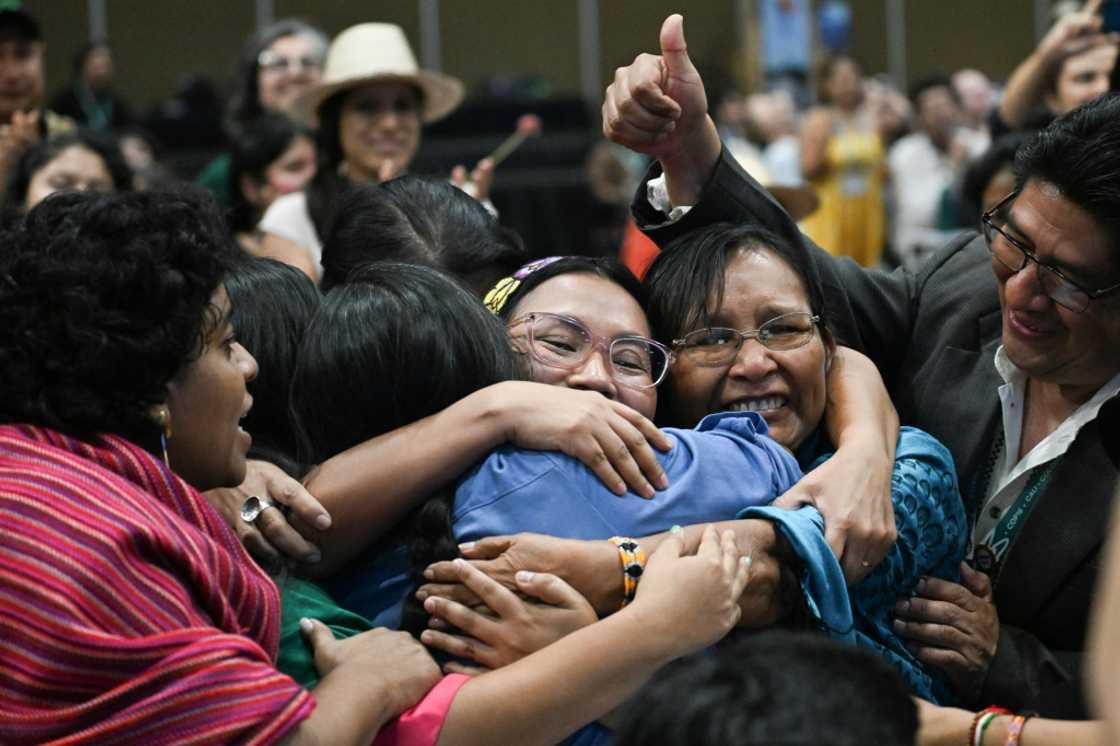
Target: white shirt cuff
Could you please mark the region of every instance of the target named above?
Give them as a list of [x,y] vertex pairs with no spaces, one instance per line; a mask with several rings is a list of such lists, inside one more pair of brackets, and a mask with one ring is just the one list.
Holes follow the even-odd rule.
[[663,214],[666,219],[662,222],[655,225],[642,226],[646,228],[658,228],[673,224],[685,216],[693,206],[673,206],[670,200],[664,174],[662,174],[647,181],[647,200],[651,207]]

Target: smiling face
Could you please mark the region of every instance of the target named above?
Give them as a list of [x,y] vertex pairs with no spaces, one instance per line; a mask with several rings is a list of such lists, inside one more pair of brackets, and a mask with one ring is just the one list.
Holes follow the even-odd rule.
[[1107,93],[1110,87],[1110,77],[1117,60],[1118,48],[1115,44],[1103,44],[1068,58],[1062,62],[1055,80],[1053,92],[1046,97],[1046,103],[1052,112],[1059,115],[1064,114]]
[[[1057,304],[1044,294],[1038,280],[1038,269],[1033,264],[1014,274],[993,257],[992,267],[997,279],[1003,317],[1002,342],[1009,359],[1034,379],[1067,387],[1074,399],[1087,398],[1120,370],[1120,295],[1112,293],[1090,301],[1084,312],[1078,314]],[[1102,288],[1120,283],[1120,264],[1116,259],[1116,251],[1096,220],[1048,184],[1030,180],[1011,206],[1004,229],[1038,257],[1041,262],[1054,267],[1086,289]],[[1007,240],[996,234],[994,241]]]
[[96,152],[76,143],[64,149],[32,175],[28,185],[25,201],[25,208],[29,210],[51,194],[62,191],[83,191],[110,192],[114,191],[114,183],[105,162]]
[[369,84],[349,92],[342,103],[339,136],[344,160],[348,168],[351,180],[357,183],[379,181],[384,177],[392,178],[405,172],[416,153],[420,139],[420,98],[418,92],[408,84],[387,82]]
[[302,94],[321,80],[321,50],[310,38],[296,34],[278,38],[263,52],[258,60],[258,71],[257,75],[258,97],[261,108],[267,111],[286,114],[291,112],[297,100]]
[[[513,321],[532,313],[552,313],[577,319],[594,335],[608,339],[629,336],[650,337],[650,329],[643,309],[627,291],[611,280],[589,273],[569,273],[550,278],[525,295],[512,310],[509,318]],[[572,388],[598,391],[608,398],[618,400],[652,420],[658,403],[656,388],[637,389],[617,383],[611,375],[611,365],[604,350],[596,349],[580,367],[569,370],[544,366],[527,357],[531,379],[537,382]],[[523,351],[527,342],[512,328],[515,349]]]
[[[771,437],[791,449],[796,448],[818,425],[823,415],[826,399],[826,372],[833,351],[816,330],[808,344],[789,350],[775,351],[765,348],[755,339],[745,340],[733,361],[721,366],[702,366],[684,349],[679,350],[669,375],[671,411],[666,414],[673,424],[691,427],[708,414],[725,410],[758,411],[768,423]],[[741,330],[753,330],[782,314],[811,311],[805,288],[799,277],[782,258],[769,249],[739,249],[727,262],[722,303],[710,315],[710,325]]]
[[245,385],[256,377],[257,361],[235,340],[230,320],[230,303],[224,288],[220,287],[211,300],[219,321],[209,330],[201,355],[186,366],[168,386],[167,404],[171,415],[171,437],[166,441],[172,469],[195,488],[201,490],[238,485],[245,479],[246,455],[252,440],[239,423],[253,403]]

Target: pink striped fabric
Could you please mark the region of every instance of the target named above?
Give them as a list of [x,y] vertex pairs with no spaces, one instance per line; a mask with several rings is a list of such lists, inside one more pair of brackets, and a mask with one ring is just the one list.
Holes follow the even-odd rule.
[[200,495],[145,450],[109,434],[82,441],[43,428],[0,425],[0,743],[270,744],[280,740],[313,710],[312,696],[273,667],[279,639],[280,607],[276,586],[248,557],[234,535]]

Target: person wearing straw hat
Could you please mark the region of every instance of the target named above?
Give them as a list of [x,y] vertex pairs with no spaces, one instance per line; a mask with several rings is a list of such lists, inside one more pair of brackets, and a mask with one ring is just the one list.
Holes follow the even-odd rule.
[[[352,185],[385,181],[405,173],[419,146],[422,126],[448,116],[464,99],[463,83],[447,75],[420,69],[401,27],[390,23],[363,23],[344,30],[330,45],[322,80],[298,99],[295,115],[307,123],[318,126],[319,169],[306,190],[275,200],[260,222],[262,253],[295,265],[316,279],[320,274],[321,241],[341,192]],[[485,200],[494,168],[485,159],[471,172],[472,195]],[[466,170],[457,166],[451,181],[466,187]]]

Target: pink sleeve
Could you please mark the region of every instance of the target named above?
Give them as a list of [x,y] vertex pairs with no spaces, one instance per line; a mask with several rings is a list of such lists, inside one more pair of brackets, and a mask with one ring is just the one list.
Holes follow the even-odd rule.
[[449,674],[442,679],[417,705],[401,714],[399,718],[382,729],[374,740],[374,746],[432,746],[436,743],[452,702],[458,691],[471,678],[461,674]]

